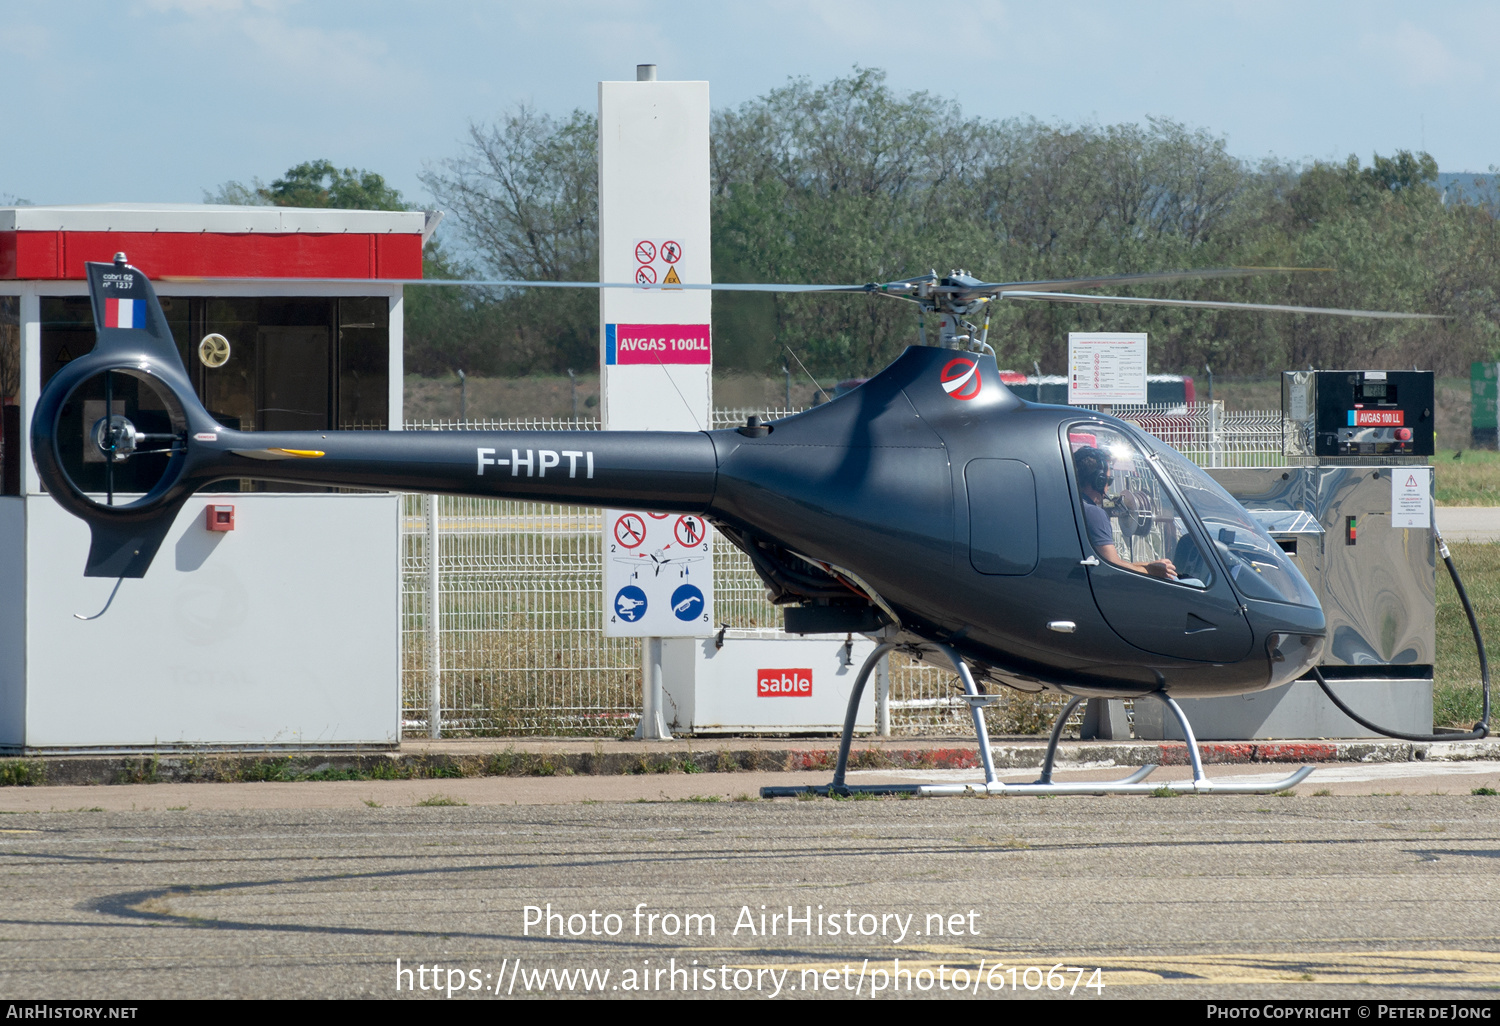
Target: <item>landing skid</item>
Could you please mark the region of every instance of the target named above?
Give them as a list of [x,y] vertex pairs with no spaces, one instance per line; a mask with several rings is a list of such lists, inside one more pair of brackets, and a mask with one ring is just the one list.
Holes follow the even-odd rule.
[[761,788],[762,798],[791,797],[807,794],[845,796],[858,794],[938,797],[979,794],[1023,796],[1070,795],[1149,794],[1160,792],[1230,794],[1270,794],[1296,786],[1313,771],[1308,765],[1276,782],[1235,784],[1212,781],[1204,772],[1195,735],[1183,710],[1168,694],[1157,692],[1149,696],[1165,703],[1184,733],[1193,775],[1190,781],[1143,782],[1159,765],[1147,765],[1118,781],[1057,783],[1052,780],[1057,750],[1064,724],[1083,699],[1074,696],[1054,721],[1040,778],[1029,785],[997,781],[983,708],[998,701],[999,695],[980,694],[967,664],[949,645],[932,644],[951,663],[962,681],[974,724],[985,780],[969,783],[848,785],[845,781],[859,703],[869,677],[879,660],[898,646],[889,640],[876,646],[864,662],[854,682],[847,709],[833,781],[828,785]]

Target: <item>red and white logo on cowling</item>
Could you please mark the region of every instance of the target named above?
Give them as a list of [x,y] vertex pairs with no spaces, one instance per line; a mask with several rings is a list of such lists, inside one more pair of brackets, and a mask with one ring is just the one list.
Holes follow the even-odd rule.
[[791,668],[789,669],[762,669],[757,671],[757,697],[812,697],[812,672],[810,668]]
[[941,369],[940,381],[945,392],[953,398],[960,400],[970,400],[979,395],[982,383],[977,361],[960,357],[952,360]]

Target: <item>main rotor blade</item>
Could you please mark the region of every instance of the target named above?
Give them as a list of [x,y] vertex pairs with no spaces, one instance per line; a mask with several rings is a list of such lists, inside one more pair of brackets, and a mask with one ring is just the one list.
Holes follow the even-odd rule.
[[[361,278],[357,279],[316,279],[320,284],[533,288],[663,290],[668,291],[699,290],[751,292],[878,292],[911,287],[907,282],[885,284],[871,283],[856,285],[812,284],[722,283],[684,283],[680,284],[605,282],[547,281],[495,279],[430,279]],[[264,278],[254,279],[164,275],[156,280],[175,283],[241,282],[268,283],[304,283],[309,279],[291,278]]]
[[948,287],[953,291],[966,294],[1015,290],[1027,290],[1039,292],[1050,292],[1068,288],[1085,288],[1109,285],[1199,279],[1256,276],[1276,273],[1329,272],[1331,268],[1274,267],[1235,267],[1229,268],[1133,273],[1119,275],[1002,283],[984,283],[969,287]]
[[1424,319],[1446,320],[1445,315],[1295,306],[1289,305],[1131,297],[1107,296],[1024,290],[1000,292],[997,298],[1069,303],[1091,304],[1165,306],[1228,310],[1239,310],[1389,319],[1419,320]]

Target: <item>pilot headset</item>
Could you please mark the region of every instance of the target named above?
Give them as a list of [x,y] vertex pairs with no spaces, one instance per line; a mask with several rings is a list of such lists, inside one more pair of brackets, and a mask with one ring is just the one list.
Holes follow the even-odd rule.
[[1111,479],[1108,454],[1095,447],[1083,446],[1074,453],[1074,460],[1081,483],[1102,493],[1106,492]]

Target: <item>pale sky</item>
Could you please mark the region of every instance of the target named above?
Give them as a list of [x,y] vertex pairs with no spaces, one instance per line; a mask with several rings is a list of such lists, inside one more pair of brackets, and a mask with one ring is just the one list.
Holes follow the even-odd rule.
[[1454,0],[1438,6],[1366,1],[1122,2],[970,0],[955,4],[784,0],[717,5],[626,0],[553,0],[545,3],[246,0],[73,0],[67,3],[0,0],[0,54],[8,85],[0,94],[6,140],[0,146],[0,198],[21,197],[36,203],[196,202],[226,180],[272,179],[297,162],[319,158],[379,172],[415,203],[431,200],[416,178],[424,165],[458,153],[467,127],[523,102],[553,114],[595,107],[599,79],[633,79],[636,63],[657,63],[662,79],[708,79],[715,107],[738,104],[800,75],[823,82],[860,65],[886,69],[892,86],[956,99],[970,115],[1108,123],[1164,116],[1226,137],[1230,151],[1241,157],[1301,160],[1426,148],[1444,171],[1484,171],[1500,161],[1500,4]]

